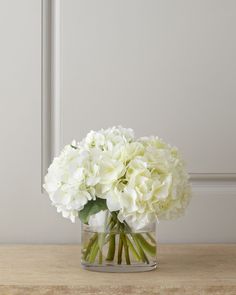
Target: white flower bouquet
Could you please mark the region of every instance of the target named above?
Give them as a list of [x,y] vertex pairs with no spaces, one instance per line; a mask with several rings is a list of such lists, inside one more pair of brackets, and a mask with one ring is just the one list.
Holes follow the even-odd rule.
[[85,235],[83,241],[82,264],[87,265],[114,266],[114,264],[123,265],[123,255],[125,265],[147,265],[153,262],[156,254],[155,229],[156,220],[176,218],[181,215],[188,204],[190,196],[190,186],[184,164],[177,149],[167,144],[162,140],[156,137],[146,137],[135,139],[133,130],[120,127],[107,128],[97,132],[92,131],[79,143],[73,142],[65,147],[59,156],[55,158],[46,175],[44,187],[57,211],[62,213],[63,217],[70,218],[73,223],[78,216],[84,225]]

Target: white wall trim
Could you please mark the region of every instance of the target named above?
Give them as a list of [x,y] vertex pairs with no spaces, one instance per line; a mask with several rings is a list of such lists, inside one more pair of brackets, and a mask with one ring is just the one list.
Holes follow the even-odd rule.
[[[50,163],[54,156],[58,154],[61,148],[62,138],[62,122],[61,99],[61,20],[61,0],[42,0],[42,113],[42,125],[41,139],[42,145],[42,180]],[[228,184],[236,184],[236,173],[206,173],[190,173],[190,179],[193,184],[205,186],[206,184],[214,186],[216,184]]]
[[51,122],[51,1],[43,0],[41,2],[41,190],[42,188],[43,180],[50,162],[51,158]]
[[60,151],[61,145],[61,140],[62,136],[61,131],[61,81],[61,48],[61,4],[60,0],[51,0],[51,98],[52,110],[51,114],[52,118],[51,122],[52,138],[51,147],[53,156],[57,155]]
[[209,182],[207,183],[216,182],[223,182],[221,183],[227,182],[232,183],[236,183],[236,174],[234,173],[190,173],[190,179],[195,183],[204,183]]
[[215,182],[192,182],[192,191],[198,193],[215,194],[220,195],[218,194],[235,195],[236,197],[236,183],[234,182],[227,182],[229,181],[223,182],[221,181],[217,182],[213,181]]
[[61,146],[61,97],[60,99],[61,79],[60,62],[61,58],[60,51],[60,38],[61,34],[60,15],[60,0],[42,0],[41,3],[41,187],[48,167],[54,156],[59,153]]

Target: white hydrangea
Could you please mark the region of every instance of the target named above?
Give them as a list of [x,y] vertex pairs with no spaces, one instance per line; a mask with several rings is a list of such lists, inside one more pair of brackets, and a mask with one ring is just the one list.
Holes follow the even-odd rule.
[[99,131],[90,131],[81,144],[84,147],[89,150],[92,148],[95,148],[99,150],[106,151],[114,152],[118,150],[121,146],[121,149],[125,144],[133,141],[134,139],[134,133],[132,129],[127,129],[120,126],[116,127],[114,127],[106,129],[102,129]]
[[115,154],[121,151],[118,148],[131,141],[133,137],[133,131],[130,129],[125,129],[121,127],[105,129],[98,132],[91,131],[82,142],[77,144],[74,140],[71,145],[66,145],[59,157],[56,157],[51,165],[45,178],[44,188],[48,193],[53,205],[57,207],[57,211],[62,213],[63,217],[69,218],[74,222],[80,210],[82,210],[89,200],[93,200],[97,197],[103,198],[103,195],[112,188],[114,182],[124,175],[125,171],[125,167]]
[[157,178],[163,185],[166,189],[166,196],[162,195],[161,199],[158,191],[154,193],[159,199],[155,206],[156,213],[159,219],[173,219],[181,216],[184,212],[189,202],[191,194],[191,190],[189,182],[189,176],[186,170],[185,165],[179,152],[176,147],[172,147],[157,137],[152,137],[148,138],[141,138],[140,140],[145,146],[146,151],[144,157],[152,171],[153,176]]
[[[78,215],[78,211],[80,211],[88,201],[95,198],[95,192],[93,189],[86,185],[86,182],[90,176],[96,173],[96,167],[92,167],[95,169],[90,169],[86,164],[88,161],[89,153],[85,152],[80,149],[75,148],[70,145],[66,145],[59,157],[56,157],[51,165],[48,170],[48,173],[45,177],[45,181],[44,188],[48,193],[53,205],[57,207],[57,211],[62,213],[63,217],[70,218],[73,222]],[[75,145],[74,141],[72,145]]]
[[108,210],[117,211],[119,220],[127,222],[130,226],[136,229],[141,229],[159,219],[168,219],[177,217],[183,213],[189,201],[190,193],[187,174],[182,160],[177,149],[173,148],[157,137],[148,137],[135,140],[133,130],[120,127],[113,127],[108,129],[103,129],[97,132],[91,131],[81,142],[66,146],[59,157],[55,158],[46,175],[44,188],[48,193],[53,205],[57,207],[58,212],[62,212],[63,216],[70,218],[73,222],[78,215],[78,212],[84,208],[88,201],[98,198],[106,199]]
[[190,187],[188,181],[188,175],[185,170],[183,162],[176,148],[173,148],[160,139],[155,137],[141,138],[138,142],[140,145],[136,153],[129,157],[129,161],[126,167],[126,173],[122,180],[111,190],[107,194],[107,204],[110,211],[119,211],[118,218],[122,221],[126,221],[133,229],[140,229],[153,222],[157,219],[167,219],[176,218],[182,214],[188,204],[190,195]]

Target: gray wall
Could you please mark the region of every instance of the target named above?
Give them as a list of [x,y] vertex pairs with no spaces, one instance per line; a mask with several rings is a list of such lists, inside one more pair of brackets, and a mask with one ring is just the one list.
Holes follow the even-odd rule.
[[[97,129],[118,124],[135,129],[137,135],[158,135],[181,149],[185,157],[189,170],[198,180],[194,181],[192,201],[184,217],[176,221],[159,223],[159,242],[236,242],[235,226],[236,222],[236,182],[232,180],[236,173],[236,138],[235,134],[236,116],[236,2],[232,0],[118,0],[59,0],[61,9],[60,28],[60,57],[57,61],[60,65],[60,89],[61,111],[59,115],[61,130],[53,130],[60,135],[61,146],[69,142],[74,138],[80,140],[91,129]],[[41,157],[41,11],[41,0],[0,0],[0,22],[1,48],[0,63],[1,133],[0,174],[1,178],[0,195],[0,243],[22,242],[63,243],[79,241],[80,225],[61,218],[51,206],[47,196],[40,193]]]

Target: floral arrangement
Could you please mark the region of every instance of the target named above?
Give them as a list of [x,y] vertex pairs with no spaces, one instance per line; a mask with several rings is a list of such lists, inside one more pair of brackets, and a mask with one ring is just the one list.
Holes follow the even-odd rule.
[[63,217],[70,218],[73,223],[77,217],[81,219],[82,223],[91,226],[95,232],[88,242],[84,250],[84,259],[90,262],[94,262],[99,252],[99,238],[96,232],[101,231],[101,227],[106,225],[106,229],[103,228],[103,242],[109,245],[107,259],[114,258],[115,246],[112,234],[104,235],[106,231],[117,231],[122,232],[121,242],[125,253],[126,261],[129,265],[129,249],[135,257],[141,259],[146,256],[144,251],[153,252],[152,239],[144,239],[142,235],[137,233],[136,236],[127,236],[132,232],[142,232],[157,220],[175,218],[183,214],[190,198],[190,187],[185,167],[177,148],[171,146],[158,137],[144,137],[136,139],[132,129],[123,128],[119,126],[97,131],[92,131],[80,142],[73,141],[70,145],[66,145],[59,156],[54,159],[45,178],[44,187],[57,211],[62,213]]

